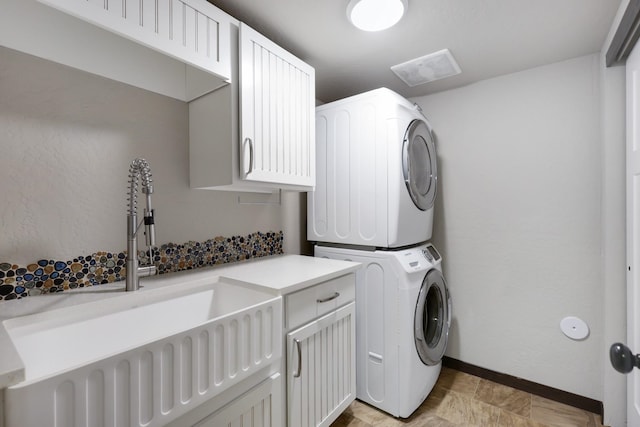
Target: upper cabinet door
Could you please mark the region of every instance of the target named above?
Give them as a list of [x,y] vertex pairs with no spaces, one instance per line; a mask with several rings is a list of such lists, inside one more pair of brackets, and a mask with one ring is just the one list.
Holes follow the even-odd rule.
[[315,72],[313,68],[241,22],[240,27],[240,134],[241,174],[243,179],[250,181],[268,182],[306,187],[311,191],[315,184]]
[[231,77],[230,34],[231,17],[205,0],[120,0],[116,1],[94,0],[38,0],[43,3],[153,49],[174,58],[214,74],[223,79],[229,81]]

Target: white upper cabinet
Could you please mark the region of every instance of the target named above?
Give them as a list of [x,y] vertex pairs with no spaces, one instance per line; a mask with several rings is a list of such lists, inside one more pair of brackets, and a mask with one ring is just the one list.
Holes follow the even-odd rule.
[[148,47],[174,58],[214,74],[223,79],[228,80],[231,74],[230,65],[229,44],[231,17],[205,0],[47,0],[38,0],[43,3]]
[[313,68],[246,25],[240,24],[240,86],[242,170],[244,179],[251,181],[266,182],[305,186],[312,190],[315,183],[315,72]]
[[237,27],[237,21],[204,0],[2,0],[2,12],[0,16],[0,45],[22,52],[133,86],[184,101],[189,101],[228,84],[231,78],[230,35],[232,25]]
[[241,22],[239,28],[232,25],[232,84],[201,97],[189,103],[190,137],[190,187],[222,190],[264,192],[280,189],[299,191],[311,191],[315,184],[315,72],[313,68]]

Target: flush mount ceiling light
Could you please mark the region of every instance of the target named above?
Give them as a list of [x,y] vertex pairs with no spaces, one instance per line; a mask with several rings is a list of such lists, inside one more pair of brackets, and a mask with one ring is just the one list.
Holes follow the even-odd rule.
[[359,29],[366,31],[380,31],[389,28],[397,23],[402,17],[407,9],[407,0],[350,0],[347,9],[347,15],[350,22]]

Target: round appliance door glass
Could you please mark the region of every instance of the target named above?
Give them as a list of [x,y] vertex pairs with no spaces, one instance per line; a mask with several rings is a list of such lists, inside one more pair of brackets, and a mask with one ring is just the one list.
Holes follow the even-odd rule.
[[446,349],[450,324],[451,304],[449,295],[444,278],[438,270],[431,270],[424,279],[420,290],[415,311],[414,322],[414,337],[417,352],[422,362],[427,365],[434,365],[440,362]]
[[435,144],[431,132],[425,122],[421,120],[413,120],[410,124],[404,136],[402,158],[404,179],[411,198],[416,206],[422,211],[432,208],[435,201],[437,186],[437,162]]

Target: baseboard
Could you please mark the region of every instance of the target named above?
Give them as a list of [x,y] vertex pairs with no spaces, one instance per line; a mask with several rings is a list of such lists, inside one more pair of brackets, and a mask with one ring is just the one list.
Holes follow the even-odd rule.
[[443,359],[443,366],[447,367],[485,379],[539,396],[581,409],[603,416],[603,406],[602,402],[589,398],[537,383],[517,377],[501,373],[480,367],[445,356]]

